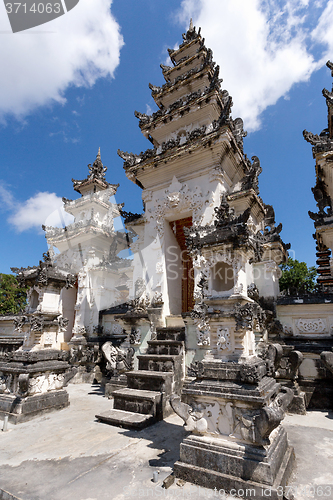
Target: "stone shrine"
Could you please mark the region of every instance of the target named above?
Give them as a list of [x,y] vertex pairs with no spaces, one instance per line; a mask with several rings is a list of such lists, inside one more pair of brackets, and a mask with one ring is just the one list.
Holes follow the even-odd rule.
[[[139,155],[117,151],[123,159],[126,175],[141,188],[145,209],[142,215],[131,214],[125,226],[139,236],[131,248],[134,254],[133,282],[143,283],[142,294],[138,296],[136,315],[149,315],[147,305],[157,295],[162,297],[160,314],[149,318],[152,324],[159,318],[146,355],[139,355],[139,370],[127,373],[128,387],[114,392],[114,409],[96,417],[103,421],[124,426],[144,425],[159,416],[153,407],[157,398],[164,398],[161,415],[167,414],[170,389],[175,388],[169,404],[186,422],[186,429],[193,432],[181,445],[180,461],[175,463],[175,476],[210,488],[255,488],[256,498],[263,498],[263,488],[269,487],[273,498],[279,497],[278,487],[286,484],[293,462],[293,454],[284,429],[279,425],[294,394],[290,388],[282,388],[274,379],[277,354],[282,347],[271,345],[260,358],[256,352],[256,340],[267,338],[267,326],[274,318],[273,304],[278,294],[278,264],[287,258],[287,247],[279,236],[283,225],[275,225],[274,209],[259,198],[258,179],[261,169],[257,156],[250,161],[243,152],[243,121],[239,118],[233,121],[231,114],[232,98],[220,87],[219,68],[213,61],[212,53],[191,23],[178,50],[168,50],[173,66],[161,66],[166,83],[161,87],[150,85],[153,97],[159,109],[150,116],[136,112],[141,130],[154,147]],[[190,369],[183,385],[180,399],[175,356],[165,356],[162,339],[171,339],[170,332],[179,341],[185,340],[186,364]],[[136,320],[130,312],[117,318],[124,323]],[[166,359],[172,361],[170,373],[166,369]],[[154,383],[158,375],[164,386]],[[185,324],[185,338],[179,336]],[[152,389],[156,386],[162,394],[156,394]]]

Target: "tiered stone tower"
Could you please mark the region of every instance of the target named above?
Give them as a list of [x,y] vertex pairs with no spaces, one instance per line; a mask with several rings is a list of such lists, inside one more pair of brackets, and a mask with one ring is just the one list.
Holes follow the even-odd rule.
[[169,50],[173,67],[161,66],[166,83],[161,87],[149,85],[154,99],[159,109],[150,116],[136,112],[142,133],[150,140],[154,147],[138,155],[118,150],[118,154],[125,160],[124,167],[127,177],[141,187],[145,210],[144,214],[128,219],[128,225],[140,236],[132,248],[134,255],[134,282],[139,279],[144,281],[148,295],[162,294],[164,303],[163,317],[167,323],[170,318],[192,310],[199,291],[195,286],[200,274],[200,260],[196,261],[194,271],[187,253],[183,249],[184,234],[182,227],[213,226],[215,215],[214,208],[219,206],[223,195],[224,205],[229,204],[233,220],[245,213],[243,221],[253,234],[249,241],[253,254],[250,265],[248,256],[244,254],[237,263],[224,251],[221,258],[226,272],[226,266],[235,272],[236,282],[232,279],[223,285],[216,280],[210,283],[210,289],[219,293],[232,291],[247,298],[247,286],[254,282],[263,297],[276,297],[278,292],[277,263],[285,258],[286,250],[279,236],[282,226],[275,227],[274,210],[258,196],[258,179],[261,169],[258,158],[254,157],[251,162],[243,152],[243,139],[245,135],[242,118],[232,119],[231,115],[232,99],[226,90],[220,90],[219,67],[212,61],[212,51],[205,46],[204,40],[191,24],[178,50]]
[[[323,96],[325,97],[328,110],[328,127],[323,130],[318,136],[304,130],[303,134],[305,139],[312,144],[313,157],[316,162],[316,184],[312,191],[318,207],[318,212],[314,213],[309,211],[309,215],[314,222],[315,230],[314,238],[317,244],[318,285],[322,285],[323,291],[333,291],[333,281],[332,262],[331,258],[333,246],[333,169],[332,161],[333,159],[333,92],[323,89]],[[327,65],[333,75],[333,64],[328,60]]]
[[[293,455],[283,428],[279,425],[294,393],[288,388],[279,395],[280,387],[273,377],[281,347],[272,345],[258,357],[256,353],[256,340],[267,336],[266,327],[273,318],[273,302],[278,293],[278,263],[287,257],[287,249],[279,235],[283,225],[275,226],[274,209],[259,198],[258,179],[261,169],[257,156],[250,161],[243,152],[243,121],[231,117],[232,98],[220,87],[219,68],[212,60],[212,51],[205,46],[204,40],[191,23],[178,50],[168,50],[173,67],[161,65],[166,83],[161,87],[149,85],[158,110],[150,116],[136,112],[142,132],[154,146],[139,155],[117,151],[124,160],[125,175],[142,188],[145,213],[127,218],[127,226],[139,235],[134,247],[134,280],[144,285],[147,302],[153,301],[157,294],[163,306],[158,332],[185,324],[186,362],[189,376],[185,381],[182,393],[183,402],[176,393],[170,400],[175,411],[184,418],[188,430],[194,433],[182,443],[180,460],[175,465],[175,476],[209,487],[226,490],[253,487],[257,498],[265,497],[263,491],[268,488],[273,499],[279,497],[278,487],[285,484],[290,472]],[[145,376],[153,382],[158,364],[150,362]],[[174,379],[175,387],[182,384]],[[168,392],[162,388],[163,398]],[[149,349],[147,359],[153,353]]]
[[[127,246],[126,235],[114,230],[114,218],[120,216],[120,210],[122,206],[111,202],[109,198],[115,195],[119,185],[111,184],[104,179],[107,168],[103,166],[99,149],[94,165],[88,165],[89,173],[85,180],[72,180],[74,190],[81,194],[80,198],[73,200],[63,199],[65,211],[74,216],[74,222],[64,228],[43,227],[46,233],[47,241],[51,248],[56,247],[61,253],[54,256],[57,266],[67,270],[77,277],[77,296],[66,298],[70,303],[68,315],[73,316],[75,311],[73,333],[77,336],[84,334],[92,335],[99,322],[99,311],[113,304],[125,302],[116,289],[123,271],[128,272],[131,263],[123,259],[117,258],[117,254]],[[130,279],[131,275],[124,280]]]

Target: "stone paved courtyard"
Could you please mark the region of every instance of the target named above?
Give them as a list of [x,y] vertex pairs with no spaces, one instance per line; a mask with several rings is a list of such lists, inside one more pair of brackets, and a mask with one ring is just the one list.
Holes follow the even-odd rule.
[[[226,498],[226,495],[179,481],[167,489],[162,488],[162,481],[171,473],[173,464],[179,458],[179,444],[186,434],[182,426],[183,422],[176,414],[142,431],[131,431],[96,422],[95,415],[98,411],[105,411],[111,407],[112,401],[104,397],[99,387],[83,384],[68,386],[71,404],[68,408],[42,416],[16,426],[9,424],[7,432],[0,432],[0,499],[43,500],[128,500],[143,498],[190,498],[194,500],[205,498]],[[305,416],[287,414],[284,424],[288,432],[290,442],[295,448],[297,466],[286,494],[295,493],[295,499],[318,498],[333,498],[333,413],[324,411],[311,411]],[[154,471],[159,471],[157,484],[152,481]]]

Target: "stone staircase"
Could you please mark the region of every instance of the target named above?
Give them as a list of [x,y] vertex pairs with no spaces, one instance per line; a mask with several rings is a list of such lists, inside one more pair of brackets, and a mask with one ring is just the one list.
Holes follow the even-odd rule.
[[156,328],[156,340],[149,340],[147,353],[137,356],[139,364],[138,369],[126,373],[127,381],[127,387],[113,392],[114,404],[113,409],[95,416],[99,421],[118,426],[140,429],[161,420],[173,412],[169,402],[169,396],[173,393],[180,394],[184,377],[184,350],[185,328],[176,326],[170,327]]

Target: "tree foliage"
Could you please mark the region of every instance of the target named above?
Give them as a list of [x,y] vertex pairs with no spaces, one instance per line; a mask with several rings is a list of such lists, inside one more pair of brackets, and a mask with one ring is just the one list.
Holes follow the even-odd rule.
[[279,266],[281,270],[282,274],[279,280],[280,291],[286,291],[292,294],[296,292],[310,292],[314,291],[316,284],[316,280],[317,272],[315,266],[308,267],[305,262],[300,262],[295,259],[289,258],[287,262],[282,264]]
[[27,299],[26,292],[26,288],[20,288],[17,280],[15,276],[10,274],[0,274],[0,315],[9,314],[16,314],[25,308]]

